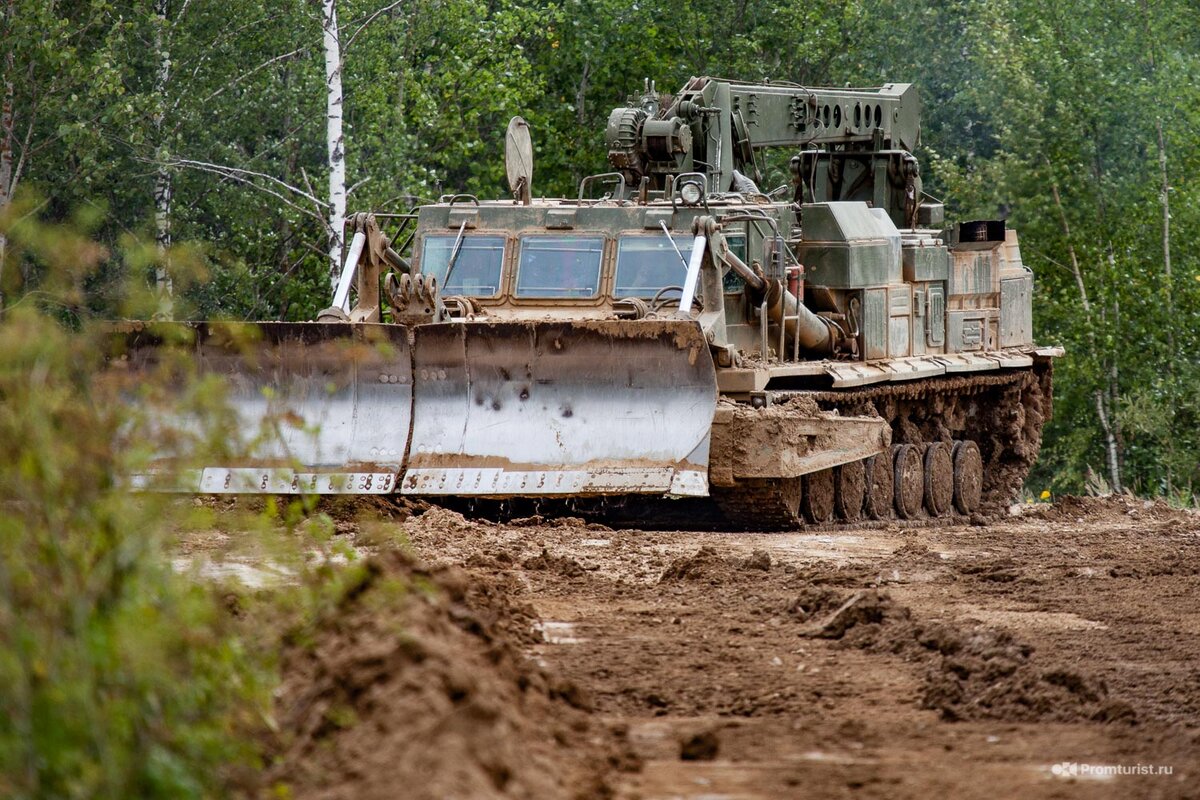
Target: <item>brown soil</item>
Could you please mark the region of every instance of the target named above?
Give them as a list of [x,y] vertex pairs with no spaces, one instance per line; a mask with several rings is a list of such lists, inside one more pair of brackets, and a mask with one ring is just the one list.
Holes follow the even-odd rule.
[[611,732],[588,714],[592,705],[584,689],[526,659],[520,649],[534,642],[537,619],[530,607],[512,604],[507,582],[449,567],[429,570],[393,550],[367,561],[361,578],[313,630],[295,633],[283,659],[284,682],[278,694],[278,722],[281,729],[274,764],[265,779],[272,792],[286,785],[293,796],[315,798],[555,798],[600,797],[611,794],[608,775],[637,764],[635,757],[622,751],[620,732]]
[[[371,587],[356,596],[307,643],[290,651],[278,722],[292,738],[276,775],[293,783],[296,797],[555,797],[682,798],[873,797],[1183,798],[1200,796],[1200,517],[1136,499],[1064,500],[989,525],[780,534],[618,531],[580,522],[533,519],[502,525],[472,521],[439,508],[397,520],[419,557],[443,567],[422,569],[394,556],[380,561],[368,588],[395,574],[427,576],[436,591],[395,599]],[[1063,761],[1087,765],[1170,767],[1171,775],[1060,776],[1053,768]]]

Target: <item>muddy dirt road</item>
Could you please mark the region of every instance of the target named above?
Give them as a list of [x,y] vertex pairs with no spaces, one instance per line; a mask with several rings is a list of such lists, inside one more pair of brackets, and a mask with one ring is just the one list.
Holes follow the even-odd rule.
[[[436,508],[418,516],[394,518],[423,562],[450,566],[457,582],[490,587],[506,597],[503,624],[487,635],[491,652],[502,637],[518,661],[539,665],[574,732],[537,751],[537,759],[569,758],[584,767],[560,774],[556,790],[510,780],[511,766],[493,786],[499,796],[612,796],[648,800],[669,798],[1200,797],[1200,517],[1132,500],[1107,499],[1048,505],[989,526],[780,534],[677,533],[613,530],[575,520],[487,524]],[[349,776],[297,796],[388,797],[387,785]],[[533,728],[553,729],[554,707],[540,707]],[[377,728],[388,706],[377,704],[361,712]]]

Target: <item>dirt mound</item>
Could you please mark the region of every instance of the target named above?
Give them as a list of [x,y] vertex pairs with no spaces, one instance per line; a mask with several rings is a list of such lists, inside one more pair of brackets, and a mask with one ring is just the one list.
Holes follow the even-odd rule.
[[728,578],[733,568],[732,564],[720,555],[713,547],[703,546],[691,556],[677,558],[671,561],[659,579],[659,584],[687,581],[695,582],[722,583]]
[[607,526],[597,523],[588,521],[580,517],[567,515],[563,516],[555,515],[547,516],[539,514],[530,516],[513,518],[505,521],[506,526],[517,528],[570,528],[599,531],[603,532],[612,530]]
[[354,521],[364,517],[401,521],[411,516],[422,514],[430,508],[430,503],[399,495],[323,495],[318,497],[315,510],[327,514],[336,521]]
[[1006,632],[980,626],[968,628],[916,620],[908,608],[896,603],[887,593],[874,590],[847,592],[815,585],[802,591],[787,610],[801,621],[800,635],[815,638],[836,639],[846,646],[901,654],[910,660],[927,662],[922,706],[939,711],[947,721],[990,719],[1009,721],[1136,721],[1131,706],[1109,698],[1106,684],[1073,669],[1057,665],[1042,664],[1034,656],[1034,647],[1017,641]]
[[585,567],[573,558],[559,556],[551,553],[544,546],[539,554],[523,561],[521,565],[525,570],[542,571],[551,571],[568,578],[578,577],[586,573]]
[[694,582],[702,582],[714,585],[724,583],[733,579],[738,572],[749,571],[769,572],[773,566],[770,554],[763,550],[755,549],[748,557],[731,559],[721,556],[712,546],[703,546],[691,556],[682,557],[672,560],[660,577],[659,583]]
[[766,550],[758,549],[753,549],[751,555],[742,560],[740,564],[743,569],[769,572],[772,566],[772,559],[770,555]]
[[1156,522],[1200,522],[1200,517],[1194,513],[1173,507],[1161,499],[1147,500],[1121,494],[1100,497],[1063,496],[1056,498],[1052,504],[1037,507],[1022,514],[1022,518],[1040,519],[1050,522],[1085,522],[1089,523],[1106,522],[1122,519]]
[[940,711],[943,718],[951,721],[985,719],[1012,721],[1044,721],[1071,722],[1085,720],[1133,722],[1135,716],[1132,707],[1109,698],[1106,684],[1073,669],[1059,666],[1042,667],[1034,657],[1034,648],[1014,640],[1008,633],[980,627],[964,630],[948,626],[916,626],[911,631],[917,644],[931,654],[923,701],[924,707]]
[[[885,623],[907,620],[908,610],[895,604],[887,594],[874,590],[857,591],[847,595],[828,588],[812,587],[801,592],[789,608],[789,612],[798,617],[806,623],[801,629],[801,635],[819,638],[842,639],[853,629],[857,629],[857,635],[862,636],[868,629],[863,626],[879,626]],[[872,630],[867,636],[875,635]]]
[[267,776],[268,793],[285,783],[296,798],[509,798],[514,797],[569,798],[609,795],[606,775],[623,758],[614,733],[598,728],[582,709],[589,701],[578,688],[549,673],[521,655],[515,644],[531,636],[533,609],[512,604],[503,585],[453,568],[430,570],[393,551],[366,561],[359,579],[341,592],[337,603],[310,629],[296,633],[285,652],[277,708],[280,733],[275,761]]

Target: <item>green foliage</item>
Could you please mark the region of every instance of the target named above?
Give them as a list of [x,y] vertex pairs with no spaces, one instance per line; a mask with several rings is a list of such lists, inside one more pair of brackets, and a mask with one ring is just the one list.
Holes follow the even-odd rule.
[[[1181,4],[1104,0],[1049,4],[1014,1],[990,4],[964,47],[965,67],[954,75],[971,124],[958,130],[936,130],[934,174],[960,217],[1005,215],[1020,232],[1025,260],[1036,271],[1035,326],[1040,340],[1064,344],[1070,353],[1057,370],[1056,414],[1033,481],[1063,490],[1081,490],[1090,470],[1110,477],[1096,397],[1106,410],[1126,486],[1146,494],[1169,494],[1198,480],[1194,404],[1198,260],[1195,251],[1197,188],[1190,179],[1196,167],[1196,79],[1200,38]],[[1171,274],[1165,264],[1159,126],[1163,132],[1171,214]]]
[[[70,332],[29,301],[8,309],[0,329],[0,591],[0,792],[10,798],[199,798],[225,795],[239,765],[252,767],[257,754],[250,734],[261,725],[269,702],[270,673],[256,647],[240,634],[209,588],[172,572],[161,537],[171,515],[162,499],[131,495],[118,478],[136,472],[150,450],[123,397],[128,388],[101,369],[105,340],[99,331]],[[66,227],[37,227],[28,221],[7,228],[10,248],[27,249],[29,258],[48,267],[42,290],[60,297],[104,256],[104,249]]]

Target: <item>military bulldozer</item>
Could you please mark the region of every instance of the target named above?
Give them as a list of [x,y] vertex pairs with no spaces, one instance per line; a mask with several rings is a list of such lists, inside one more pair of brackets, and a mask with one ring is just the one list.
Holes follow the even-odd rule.
[[[635,524],[680,512],[709,526],[788,530],[804,525],[961,519],[1011,503],[1038,451],[1042,425],[1051,412],[1051,362],[1062,350],[1033,343],[1031,271],[1023,264],[1015,232],[998,219],[945,224],[943,205],[924,194],[917,159],[921,112],[915,88],[901,83],[863,90],[808,88],[786,83],[746,83],[699,77],[671,97],[647,90],[610,114],[606,135],[610,172],[585,178],[574,198],[533,198],[529,128],[515,118],[506,135],[511,198],[488,200],[455,194],[398,217],[358,214],[332,306],[311,323],[252,322],[254,346],[235,343],[228,326],[193,324],[190,348],[203,369],[226,377],[233,406],[249,432],[269,418],[286,420],[273,438],[248,440],[240,456],[172,477],[171,488],[202,493],[395,494],[434,498],[567,500],[602,514],[636,509]],[[154,363],[163,332],[149,323],[125,330],[125,358],[144,368]],[[763,162],[782,148],[791,180],[777,191],[761,191]]]

